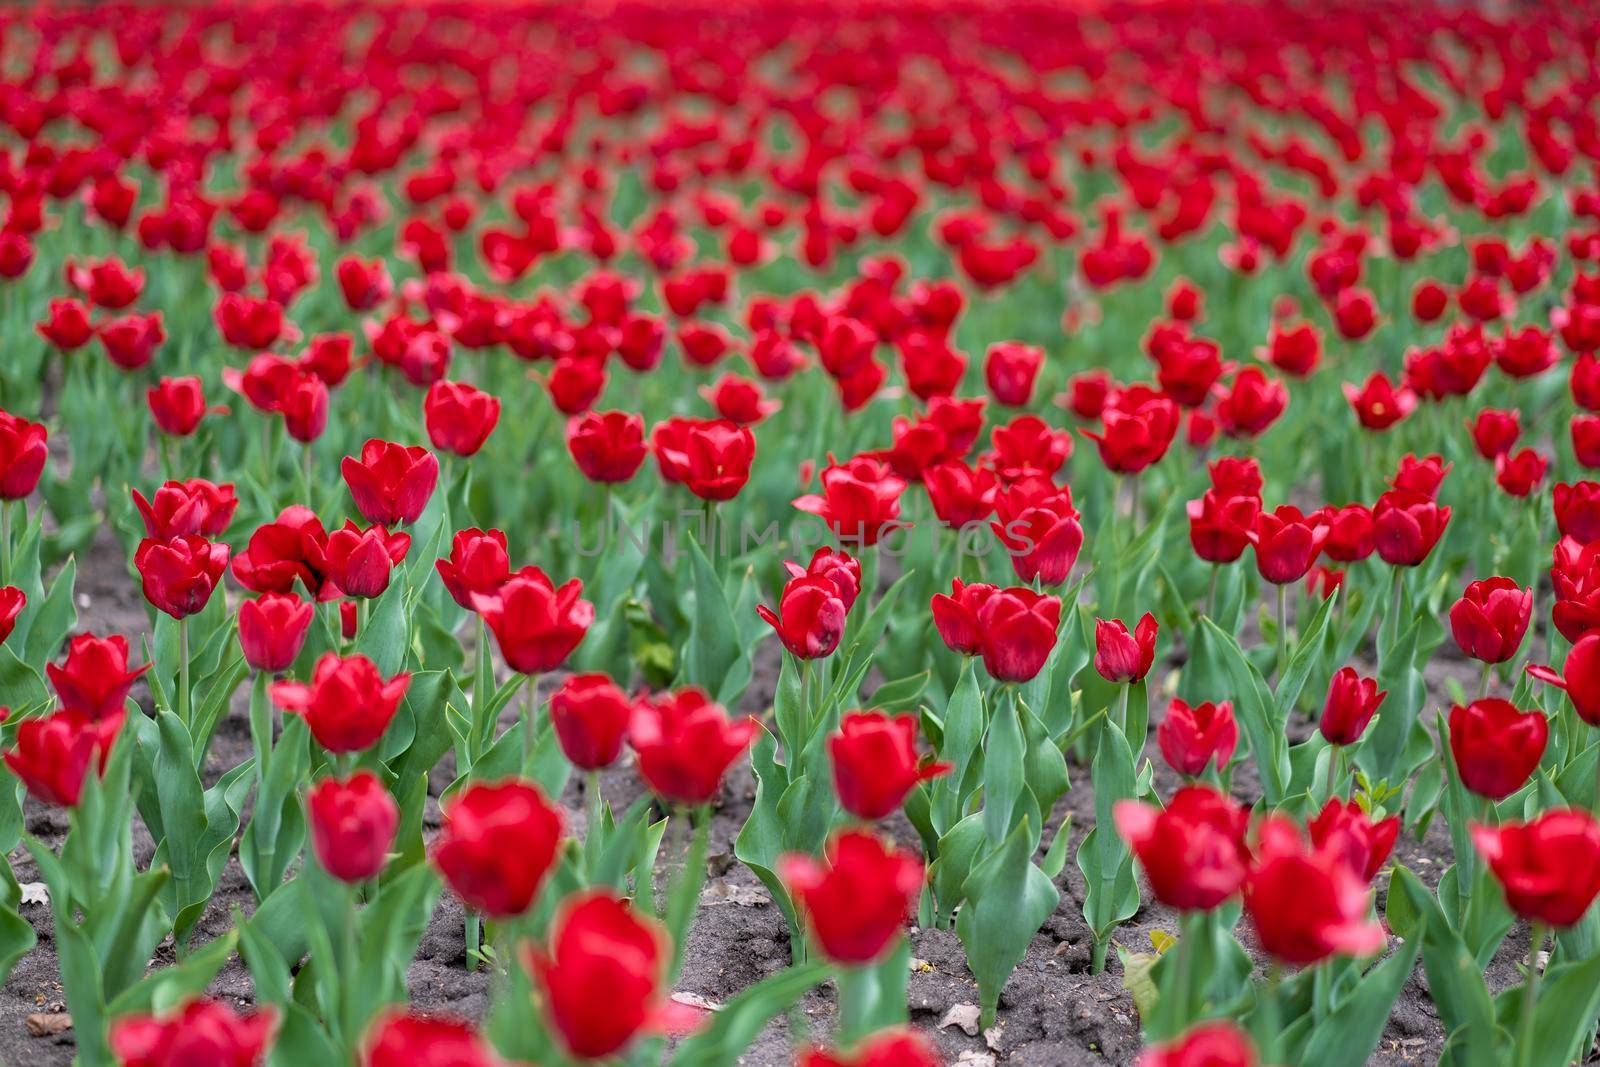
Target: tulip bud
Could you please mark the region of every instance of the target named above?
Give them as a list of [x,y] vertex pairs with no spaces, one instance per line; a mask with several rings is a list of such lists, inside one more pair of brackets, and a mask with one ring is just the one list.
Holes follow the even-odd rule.
[[1147,612],[1141,618],[1132,634],[1121,620],[1096,620],[1094,667],[1109,682],[1136,684],[1143,681],[1153,665],[1158,626],[1153,616]]
[[399,820],[399,805],[371,771],[358,771],[347,779],[323,779],[310,789],[306,798],[307,819],[318,863],[334,878],[349,883],[358,883],[375,877],[382,871],[394,842]]
[[1387,696],[1387,691],[1379,691],[1375,680],[1360,677],[1353,668],[1346,666],[1336,672],[1331,680],[1323,712],[1319,724],[1319,729],[1325,739],[1332,745],[1351,745],[1360,740],[1372,718]]
[[252,669],[268,673],[283,672],[291,666],[303,647],[314,615],[314,606],[294,594],[268,593],[255,600],[246,601],[239,607],[238,622],[240,643],[246,661]]
[[134,562],[141,578],[144,595],[153,606],[172,617],[181,620],[204,609],[227,566],[229,555],[228,545],[210,542],[199,536],[186,536],[164,541],[146,537],[137,549]]
[[1165,717],[1157,728],[1157,742],[1164,759],[1173,770],[1187,777],[1195,777],[1203,774],[1208,766],[1215,764],[1219,772],[1227,766],[1237,745],[1238,731],[1231,702],[1205,702],[1192,706],[1175,697],[1170,703]]
[[496,427],[501,411],[500,399],[468,384],[440,380],[429,386],[424,403],[425,427],[434,448],[468,458],[476,454]]

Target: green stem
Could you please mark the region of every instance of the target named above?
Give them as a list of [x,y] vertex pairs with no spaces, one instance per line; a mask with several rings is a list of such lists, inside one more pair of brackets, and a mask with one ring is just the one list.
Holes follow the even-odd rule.
[[1263,1027],[1266,1037],[1262,1051],[1262,1062],[1267,1063],[1279,1062],[1278,1052],[1281,1041],[1281,1005],[1280,1001],[1281,965],[1275,958],[1269,964],[1266,981],[1262,991],[1262,1001]]
[[189,618],[184,618],[179,621],[180,666],[178,701],[178,712],[179,718],[186,728],[191,727],[190,659],[189,646]]
[[529,772],[533,764],[537,743],[537,732],[536,713],[537,707],[536,690],[538,678],[537,674],[529,674],[527,678],[523,706],[523,770],[525,774]]
[[353,993],[362,979],[358,943],[357,886],[341,884],[339,888],[343,897],[343,928],[341,932],[342,1012],[342,1036],[345,1044],[353,1050],[359,1036],[360,1022],[353,1014],[359,1000]]
[[1212,564],[1205,603],[1205,614],[1207,618],[1214,617],[1215,596],[1219,578],[1220,565]]
[[481,917],[475,910],[467,909],[465,913],[464,930],[466,967],[468,971],[475,971],[479,968],[481,960]]
[[482,616],[477,615],[476,667],[474,675],[472,697],[472,718],[476,740],[475,750],[471,755],[475,763],[478,754],[487,749],[492,741],[494,724],[488,713],[493,693],[493,671],[489,643],[488,627]]
[[848,1049],[869,1033],[879,990],[876,968],[864,964],[840,968],[836,978],[839,1018],[837,1039],[840,1046]]
[[1277,680],[1281,683],[1287,664],[1288,635],[1287,630],[1287,584],[1279,584],[1276,588],[1277,612],[1277,649],[1275,666]]
[[1535,1012],[1542,975],[1539,965],[1538,957],[1546,938],[1546,928],[1544,924],[1535,922],[1531,926],[1528,975],[1523,990],[1523,998],[1516,1051],[1516,1067],[1527,1067],[1532,1061],[1535,1042]]
[[1489,663],[1485,663],[1483,668],[1479,690],[1478,699],[1481,700],[1488,696],[1491,688],[1493,676],[1493,664]]
[[11,510],[12,502],[7,500],[0,503],[0,582],[10,584],[12,577],[12,568]]

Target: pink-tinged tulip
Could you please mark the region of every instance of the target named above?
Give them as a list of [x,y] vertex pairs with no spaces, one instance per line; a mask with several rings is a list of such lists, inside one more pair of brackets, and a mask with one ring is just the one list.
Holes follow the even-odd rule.
[[395,799],[371,771],[358,771],[345,780],[330,778],[321,780],[308,791],[306,798],[307,820],[317,861],[328,874],[343,882],[358,883],[377,876],[383,869],[395,840],[400,812]]
[[493,918],[508,918],[526,913],[557,860],[564,824],[563,815],[533,782],[514,779],[496,783],[472,783],[443,804],[443,826],[433,848],[432,861],[446,883],[467,907]]
[[976,614],[981,652],[986,671],[998,682],[1028,682],[1043,668],[1055,646],[1060,623],[1061,603],[1060,598],[1023,587],[1012,587],[993,591],[984,598]]
[[325,569],[329,580],[346,596],[367,599],[380,597],[388,588],[393,570],[403,561],[409,552],[411,538],[403,532],[390,532],[380,525],[373,525],[364,530],[348,519],[346,525],[328,535],[325,552]]
[[157,385],[147,390],[147,403],[157,427],[164,433],[176,437],[187,437],[194,433],[206,415],[227,413],[227,407],[207,407],[201,379],[197,377],[162,377]]
[[889,845],[869,831],[850,830],[837,833],[828,841],[823,862],[804,855],[787,855],[780,860],[780,873],[824,957],[836,963],[859,965],[877,960],[904,929],[911,904],[923,884],[924,866],[919,856]]
[[756,612],[777,634],[784,647],[793,655],[804,660],[826,657],[836,649],[843,633],[847,610],[838,589],[831,580],[821,577],[806,576],[791,579],[782,590],[777,613],[765,605],[757,605]]
[[360,458],[347,456],[342,460],[341,469],[357,508],[368,522],[389,526],[416,522],[426,507],[437,483],[439,468],[437,457],[420,446],[404,446],[371,438],[362,447]]
[[691,806],[707,803],[715,797],[725,773],[753,742],[760,725],[748,716],[735,719],[699,689],[688,687],[672,693],[643,699],[636,705],[629,727],[628,742],[638,755],[639,772],[648,787],[662,799]]
[[990,393],[997,403],[1014,407],[1027,406],[1031,401],[1036,379],[1044,361],[1044,353],[1041,348],[1012,341],[994,343],[989,347],[984,364],[985,379]]
[[1580,719],[1589,725],[1600,727],[1600,634],[1591,633],[1580,638],[1568,653],[1561,672],[1557,672],[1549,666],[1530,664],[1526,669],[1529,675],[1565,691]]
[[1143,681],[1153,665],[1158,625],[1153,615],[1147,612],[1140,618],[1132,634],[1121,620],[1096,620],[1094,667],[1103,678],[1114,683],[1136,684]]
[[1360,677],[1353,668],[1346,666],[1335,672],[1331,680],[1319,726],[1321,734],[1332,745],[1351,745],[1358,741],[1387,695],[1387,691],[1379,690],[1374,679]]
[[641,416],[619,411],[606,412],[589,412],[568,420],[566,432],[567,447],[580,472],[589,480],[605,484],[625,482],[632,478],[641,466],[648,452],[644,437],[644,424]]
[[851,610],[860,592],[862,579],[860,562],[847,553],[824,546],[817,548],[807,566],[803,568],[791,561],[785,563],[785,568],[792,578],[805,576],[825,578],[834,584],[844,604],[846,612]]
[[856,711],[843,716],[838,732],[829,737],[828,746],[836,791],[843,809],[861,820],[879,820],[898,810],[911,790],[923,782],[949,772],[954,765],[921,758],[916,751],[917,724],[914,715],[890,716],[878,711]]
[[1504,699],[1484,698],[1465,706],[1453,706],[1448,719],[1450,748],[1462,785],[1477,794],[1498,802],[1520,789],[1538,766],[1548,739],[1548,721],[1541,710],[1522,711]]
[[131,498],[143,521],[149,538],[162,540],[193,536],[216,537],[224,533],[232,519],[238,504],[233,484],[217,485],[207,480],[197,478],[186,481],[166,481],[149,500],[136,489],[131,491]]
[[1259,511],[1248,537],[1254,547],[1258,571],[1264,580],[1277,585],[1291,584],[1302,579],[1314,564],[1328,536],[1328,530],[1317,515],[1307,516],[1292,505],[1282,505],[1272,511]]
[[797,1067],[940,1067],[942,1061],[925,1036],[909,1029],[894,1029],[876,1033],[856,1044],[851,1052],[810,1048],[802,1050],[797,1061]]
[[1249,1035],[1232,1022],[1220,1020],[1197,1024],[1177,1039],[1148,1049],[1142,1053],[1135,1067],[1258,1067],[1259,1060]]
[[821,517],[840,538],[863,545],[875,545],[885,529],[899,517],[900,497],[908,483],[892,473],[891,468],[880,460],[866,456],[859,456],[843,464],[832,464],[821,472],[822,493],[802,495],[792,503],[798,510]]
[[1173,770],[1190,778],[1203,774],[1208,766],[1215,765],[1219,771],[1228,766],[1237,745],[1238,730],[1231,702],[1225,701],[1216,703],[1205,702],[1192,706],[1175,697],[1169,705],[1166,715],[1157,728],[1157,742],[1164,759]]
[[1520,588],[1514,580],[1503,577],[1494,577],[1469,583],[1461,598],[1449,610],[1450,628],[1456,644],[1469,657],[1491,665],[1511,660],[1520,647],[1530,622],[1533,598],[1532,590]]
[[374,662],[360,654],[342,658],[329,652],[318,660],[310,682],[278,681],[271,686],[272,700],[286,712],[302,715],[316,741],[331,753],[360,752],[380,741],[409,687],[410,675],[404,672],[384,680]]
[[559,744],[568,761],[581,770],[598,770],[615,762],[619,756],[630,726],[634,705],[625,693],[605,674],[570,674],[550,698],[549,707],[551,721]]
[[182,620],[204,609],[227,567],[229,556],[228,546],[211,542],[200,536],[188,536],[164,540],[145,538],[136,550],[134,564],[140,575],[145,598],[157,609],[176,619]]
[[1527,822],[1509,822],[1497,827],[1474,825],[1471,829],[1473,842],[1504,891],[1509,910],[1526,921],[1563,929],[1581,921],[1600,892],[1600,825],[1589,812],[1570,808],[1548,811]]
[[543,1010],[554,1032],[571,1056],[585,1061],[610,1058],[629,1045],[643,1031],[657,1023],[664,1008],[672,944],[665,928],[658,921],[637,914],[627,902],[606,890],[588,890],[567,900],[553,923],[548,948],[527,948],[524,962],[542,992]]
[[243,602],[238,611],[239,640],[246,661],[252,669],[268,673],[277,673],[287,670],[298,656],[305,643],[315,612],[314,606],[294,593],[268,593],[257,599]]
[[1400,490],[1391,490],[1381,495],[1374,509],[1374,540],[1377,553],[1386,562],[1395,566],[1417,567],[1426,559],[1442,535],[1450,519],[1451,509],[1428,497]]
[[1308,823],[1307,829],[1313,847],[1320,851],[1330,851],[1343,857],[1348,867],[1369,884],[1375,879],[1394,848],[1400,829],[1400,819],[1396,815],[1374,821],[1356,801],[1334,798],[1327,803],[1319,814]]
[[450,557],[436,560],[436,569],[447,591],[458,606],[468,610],[474,610],[473,595],[494,595],[511,576],[506,535],[500,530],[483,531],[474,527],[459,531],[453,535]]
[[473,605],[495,637],[503,659],[513,670],[525,674],[537,674],[557,668],[581,642],[594,620],[594,604],[581,598],[582,580],[573,578],[558,588],[539,567],[527,567],[513,575],[492,594],[475,593],[472,598]]
[[1007,550],[1015,572],[1020,580],[1050,585],[1060,584],[1066,580],[1075,564],[1083,544],[1083,531],[1069,491],[1031,478],[1015,484],[998,494],[996,501],[997,521],[991,522],[991,528]]
[[1342,851],[1310,848],[1292,823],[1281,816],[1270,816],[1262,826],[1254,864],[1245,885],[1245,911],[1265,952],[1285,964],[1309,966],[1334,956],[1363,957],[1376,953],[1386,941],[1383,929],[1371,916],[1371,896],[1366,883],[1349,865]]
[[199,999],[166,1016],[131,1015],[112,1022],[108,1042],[121,1067],[191,1067],[203,1064],[209,1067],[258,1067],[264,1062],[277,1030],[277,1012],[269,1006],[243,1016],[221,1002]]
[[497,425],[501,410],[501,402],[497,397],[479,390],[469,384],[440,380],[430,385],[424,401],[424,420],[429,439],[436,449],[464,457],[473,456],[480,450]]
[[952,580],[952,594],[935,594],[931,599],[931,609],[936,629],[941,638],[952,651],[965,655],[978,655],[982,650],[982,637],[978,620],[982,606],[997,589],[993,586],[976,583],[967,585],[958,578]]
[[36,488],[48,457],[47,444],[48,433],[44,426],[0,410],[0,500],[18,500],[29,496]]
[[62,710],[43,718],[28,718],[17,726],[12,748],[2,753],[5,764],[25,786],[30,794],[43,803],[76,808],[86,776],[92,772],[101,776],[125,720],[125,713],[120,709],[101,718],[92,718],[75,710]]
[[1183,911],[1209,911],[1239,892],[1248,873],[1249,855],[1245,839],[1249,812],[1210,786],[1189,786],[1178,790],[1164,809],[1133,800],[1118,801],[1114,809],[1115,827],[1137,858],[1158,901]]
[[368,1031],[361,1067],[501,1067],[487,1042],[467,1022],[437,1016],[392,1012],[381,1017]]

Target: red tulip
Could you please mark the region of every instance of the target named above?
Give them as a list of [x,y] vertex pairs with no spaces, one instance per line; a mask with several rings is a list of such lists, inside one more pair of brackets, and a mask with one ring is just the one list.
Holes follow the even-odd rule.
[[1446,310],[1448,302],[1448,295],[1445,289],[1437,282],[1431,279],[1423,279],[1413,288],[1411,305],[1413,315],[1419,322],[1428,323],[1436,321]]
[[383,869],[394,842],[400,815],[397,803],[374,773],[362,770],[345,779],[325,778],[309,789],[306,798],[307,820],[317,861],[328,874],[343,882],[358,883],[377,876]]
[[1176,792],[1164,809],[1133,800],[1118,801],[1114,809],[1115,826],[1145,870],[1153,894],[1163,903],[1183,911],[1209,911],[1239,892],[1247,875],[1249,854],[1245,841],[1249,812],[1210,786],[1187,786]]
[[561,811],[550,803],[538,786],[529,781],[511,779],[494,784],[472,783],[442,804],[443,826],[433,846],[432,861],[449,887],[470,908],[492,918],[507,918],[523,914],[532,905],[544,881],[557,862],[564,822]]
[[348,519],[345,526],[328,534],[325,551],[325,567],[328,579],[346,596],[367,599],[380,597],[388,588],[393,570],[408,554],[411,542],[410,536],[402,532],[391,533],[380,525],[373,525],[364,530]]
[[13,748],[3,753],[4,762],[35,798],[46,804],[75,808],[80,798],[83,783],[92,768],[96,774],[103,774],[110,751],[122,729],[126,714],[119,708],[100,718],[93,718],[74,710],[62,710],[43,718],[29,718],[17,725]]
[[1449,610],[1449,622],[1455,642],[1465,655],[1488,664],[1502,663],[1511,659],[1520,647],[1530,622],[1533,602],[1533,590],[1519,588],[1515,581],[1504,576],[1471,582],[1461,597]]
[[1102,429],[1099,434],[1086,430],[1079,431],[1096,443],[1101,459],[1109,471],[1121,474],[1138,473],[1163,457],[1175,436],[1178,426],[1178,407],[1173,401],[1143,386],[1130,386],[1111,395],[1101,413]]
[[303,647],[315,613],[314,606],[292,593],[268,593],[257,599],[245,601],[238,610],[239,641],[246,661],[252,669],[269,673],[283,672],[291,666]]
[[1580,719],[1592,726],[1600,726],[1600,634],[1590,633],[1580,638],[1569,651],[1560,674],[1548,666],[1531,664],[1526,669],[1529,675],[1565,691]]
[[16,620],[27,603],[26,594],[20,589],[10,586],[0,587],[0,643],[4,642],[14,630]]
[[608,676],[601,674],[577,674],[567,676],[550,699],[549,707],[551,722],[563,753],[574,766],[583,770],[597,770],[610,765],[619,757],[633,715],[633,703]]
[[1191,706],[1180,699],[1174,698],[1157,730],[1157,742],[1164,759],[1173,770],[1188,777],[1200,776],[1213,762],[1220,772],[1230,762],[1237,744],[1238,730],[1231,703],[1226,700],[1218,703],[1206,702]]
[[392,290],[392,284],[385,261],[381,258],[365,261],[353,256],[346,256],[339,261],[336,267],[336,277],[346,304],[353,311],[369,310],[388,300]]
[[101,323],[96,332],[108,357],[114,365],[124,370],[137,370],[149,364],[153,358],[156,347],[166,340],[161,311],[147,315],[131,314]]
[[1339,669],[1332,677],[1318,729],[1331,745],[1351,745],[1358,741],[1387,695],[1387,691],[1378,690],[1375,679],[1360,677],[1353,668],[1347,666]]
[[1309,822],[1307,829],[1314,849],[1342,855],[1350,869],[1370,884],[1374,880],[1394,848],[1400,829],[1399,816],[1392,816],[1374,821],[1355,800],[1342,800],[1335,798],[1329,801],[1318,815]]
[[48,456],[47,445],[48,432],[44,426],[0,410],[0,500],[18,500],[29,496],[37,486]]
[[1538,766],[1548,740],[1548,722],[1543,712],[1536,709],[1525,713],[1504,699],[1484,698],[1465,706],[1453,705],[1449,717],[1449,738],[1452,755],[1462,784],[1473,792],[1496,801],[1504,799],[1523,786]]
[[1378,323],[1377,307],[1371,293],[1360,289],[1346,289],[1338,294],[1334,301],[1333,312],[1336,327],[1341,336],[1348,340],[1360,340],[1372,332]]
[[1415,408],[1417,401],[1415,393],[1408,388],[1397,389],[1386,374],[1375,371],[1359,389],[1350,383],[1344,384],[1344,393],[1363,428],[1381,432],[1404,420]]
[[1544,812],[1529,822],[1509,822],[1496,827],[1473,825],[1471,831],[1474,844],[1503,888],[1510,911],[1527,921],[1564,929],[1581,921],[1600,892],[1600,824],[1586,810],[1558,809]]
[[1094,667],[1109,682],[1136,684],[1143,681],[1153,665],[1158,626],[1154,616],[1147,612],[1141,617],[1131,635],[1124,623],[1119,620],[1096,620]]
[[1485,459],[1493,461],[1498,457],[1509,452],[1514,445],[1521,432],[1520,415],[1516,410],[1499,410],[1491,408],[1483,408],[1468,425],[1476,451]]
[[1423,562],[1441,537],[1450,518],[1451,509],[1430,498],[1401,490],[1391,490],[1381,495],[1374,509],[1374,538],[1377,554],[1393,566],[1418,566]]
[[1314,326],[1308,323],[1303,323],[1290,329],[1274,324],[1270,332],[1266,355],[1273,366],[1296,377],[1306,377],[1316,369],[1321,357],[1321,336]]
[[1288,391],[1282,382],[1272,380],[1258,367],[1253,366],[1240,370],[1231,387],[1220,395],[1216,407],[1216,415],[1223,432],[1233,438],[1250,438],[1260,435],[1283,413],[1289,403]]
[[754,425],[763,421],[781,408],[781,402],[767,399],[759,383],[731,374],[725,374],[712,386],[701,386],[700,393],[715,409],[719,418],[744,426]]
[[77,299],[52,299],[49,303],[49,317],[43,322],[36,324],[36,333],[59,351],[73,351],[82,347],[96,335],[91,323],[89,307]]
[[338,587],[328,580],[326,569],[327,535],[320,522],[310,510],[298,505],[291,505],[280,513],[275,521],[259,527],[251,536],[244,551],[232,557],[232,574],[247,589],[258,592],[292,592],[299,582],[317,602],[331,600],[340,595]]
[[796,1067],[940,1067],[941,1059],[924,1036],[910,1029],[894,1029],[879,1032],[857,1043],[851,1053],[813,1048],[802,1049]]
[[1249,1035],[1231,1021],[1219,1020],[1197,1024],[1177,1039],[1148,1049],[1142,1054],[1134,1067],[1258,1067],[1259,1061]]
[[931,608],[936,629],[941,638],[952,651],[965,655],[977,655],[981,652],[982,640],[978,619],[981,608],[990,596],[997,591],[996,587],[983,584],[965,584],[958,578],[952,580],[952,594],[935,594],[931,599]]
[[474,611],[473,595],[494,595],[511,576],[506,535],[500,530],[483,531],[474,527],[459,531],[453,535],[450,557],[436,560],[435,567],[446,590],[458,606]]
[[778,635],[784,647],[793,655],[804,660],[821,658],[832,654],[837,647],[844,630],[847,609],[837,587],[826,577],[803,576],[792,579],[784,586],[777,614],[765,605],[757,605],[756,612]]
[[1363,505],[1355,503],[1339,507],[1326,507],[1316,517],[1327,533],[1322,547],[1323,553],[1336,562],[1349,563],[1367,559],[1375,549],[1373,516],[1371,510]]
[[589,890],[566,900],[552,927],[548,949],[529,948],[524,961],[542,991],[543,1010],[565,1049],[580,1060],[597,1060],[613,1056],[658,1019],[664,1005],[672,946],[665,928],[655,920],[638,915],[627,902],[605,890]]
[[156,540],[195,536],[215,537],[224,533],[232,519],[238,503],[233,484],[217,485],[207,480],[197,478],[186,481],[167,481],[155,492],[153,500],[148,500],[137,490],[131,490],[131,497],[144,522],[147,536]]
[[1384,930],[1371,916],[1371,896],[1363,879],[1349,866],[1343,850],[1309,849],[1297,828],[1282,816],[1269,816],[1261,828],[1256,860],[1245,883],[1244,906],[1264,951],[1285,964],[1308,966],[1334,956],[1366,957],[1378,951],[1385,942]]
[[990,437],[992,450],[981,457],[980,462],[990,468],[1004,481],[1016,481],[1030,473],[1053,477],[1073,453],[1072,437],[1068,431],[1052,429],[1043,419],[1035,415],[1018,415],[1007,425],[993,427]]
[[642,464],[648,452],[644,439],[644,424],[641,416],[618,411],[606,412],[589,412],[568,420],[566,434],[568,449],[580,471],[591,481],[603,483],[619,483],[631,479]]
[[806,576],[825,578],[834,584],[848,614],[860,594],[862,577],[860,562],[845,552],[824,546],[816,549],[807,567],[803,569],[793,562],[785,562],[785,568],[792,578]]
[[334,653],[326,653],[316,663],[311,682],[279,681],[272,684],[272,700],[286,712],[302,715],[316,741],[331,753],[360,752],[381,740],[409,686],[410,674],[403,672],[385,681],[371,660],[360,654],[342,658]]
[[1514,453],[1506,453],[1494,458],[1496,484],[1509,495],[1520,498],[1529,496],[1543,480],[1549,465],[1549,459],[1532,449],[1526,448]]
[[1027,406],[1031,400],[1036,379],[1044,361],[1044,353],[1041,348],[1012,341],[994,343],[989,347],[984,364],[985,379],[990,393],[998,403],[1014,407]]
[[511,576],[494,593],[473,593],[472,604],[494,635],[506,665],[523,674],[537,674],[557,668],[582,641],[594,619],[594,604],[581,598],[582,582],[574,577],[558,588],[539,567],[527,567]]
[[499,1061],[488,1045],[467,1022],[430,1015],[426,1016],[393,1011],[377,1020],[368,1032],[361,1067],[498,1067]]
[[229,546],[211,542],[200,536],[186,536],[163,540],[145,537],[136,551],[134,563],[141,577],[144,595],[153,606],[172,617],[181,620],[200,611],[205,607],[228,565]]
[[804,494],[792,502],[798,510],[821,517],[841,539],[866,546],[876,544],[886,528],[895,523],[900,511],[900,497],[907,483],[893,474],[886,463],[868,456],[859,456],[842,464],[831,464],[821,472],[822,494]]
[[1207,491],[1201,499],[1189,501],[1186,507],[1190,525],[1190,543],[1199,559],[1215,564],[1231,563],[1239,559],[1249,542],[1249,534],[1255,523],[1260,507],[1259,500],[1251,496],[1226,496],[1213,489]]
[[320,377],[310,372],[296,375],[287,385],[275,409],[283,417],[286,434],[292,439],[307,445],[319,438],[325,430],[328,416],[329,388]]
[[678,477],[669,480],[679,481],[696,496],[709,501],[726,501],[736,496],[747,482],[755,452],[755,440],[749,429],[724,420],[710,421],[689,421],[682,429],[682,437],[667,444],[658,438],[655,444],[663,470],[670,465]]
[[429,439],[436,449],[465,457],[473,456],[479,451],[495,428],[500,416],[501,404],[499,399],[468,384],[440,380],[433,383],[428,389],[424,403],[424,420]]
[[996,496],[997,521],[991,522],[991,528],[1007,550],[1015,572],[1021,581],[1052,585],[1067,581],[1083,545],[1083,531],[1069,491],[1035,479],[1027,479],[1014,484]]
[[1452,466],[1435,453],[1419,459],[1411,454],[1406,454],[1400,461],[1390,484],[1393,489],[1400,492],[1436,499],[1442,483]]
[[953,765],[920,758],[916,750],[917,721],[912,715],[890,716],[878,711],[856,711],[842,717],[839,730],[828,738],[835,787],[842,807],[857,818],[870,821],[886,817],[899,809],[905,798],[918,784],[949,772]]
[[691,687],[669,694],[639,701],[629,724],[629,742],[638,755],[639,773],[651,790],[664,799],[681,804],[697,805],[707,803],[716,795],[723,775],[753,742],[759,726],[751,717],[733,719],[702,691]]
[[1329,533],[1317,515],[1305,516],[1294,505],[1283,505],[1272,511],[1260,511],[1248,537],[1255,549],[1257,568],[1263,579],[1276,585],[1285,585],[1301,580],[1315,561]]
[[1553,487],[1553,509],[1558,530],[1562,536],[1572,538],[1581,544],[1588,544],[1600,540],[1600,484],[1592,481],[1580,481],[1574,484],[1559,483]]
[[259,1067],[265,1060],[277,1027],[277,1013],[268,1006],[242,1017],[222,1002],[198,999],[163,1017],[131,1015],[112,1022],[108,1042],[121,1067],[191,1067],[202,1064],[218,1067]]
[[157,385],[147,390],[147,401],[154,421],[162,432],[175,437],[185,437],[193,434],[206,415],[213,414],[226,414],[228,409],[224,407],[207,408],[200,377],[162,377]]
[[779,872],[823,955],[835,963],[861,965],[879,958],[905,927],[909,908],[923,884],[924,866],[918,855],[885,844],[877,835],[863,830],[837,832],[828,842],[822,863],[804,854],[782,857]]
[[1022,587],[993,590],[983,598],[976,617],[980,651],[987,671],[998,682],[1026,682],[1035,677],[1047,661],[1055,646],[1060,622],[1061,604],[1060,598]]
[[420,446],[408,447],[370,438],[362,447],[360,458],[345,456],[341,465],[343,476],[358,510],[368,522],[389,526],[416,522],[426,507],[437,483],[439,468],[437,457]]
[[956,529],[981,521],[993,512],[997,483],[994,472],[981,468],[976,470],[958,460],[935,464],[924,471],[922,481],[935,515],[943,525]]

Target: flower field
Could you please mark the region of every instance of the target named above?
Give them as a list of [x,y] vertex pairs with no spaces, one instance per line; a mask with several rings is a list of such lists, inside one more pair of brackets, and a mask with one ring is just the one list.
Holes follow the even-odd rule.
[[1390,0],[614,2],[231,2],[8,6],[0,31],[0,1064],[96,1067],[770,1067],[984,1067],[1105,1063],[1154,1067],[1562,1067],[1600,1052],[1600,6]]

